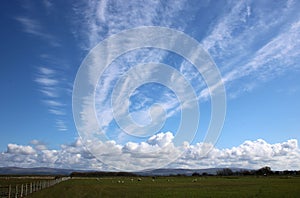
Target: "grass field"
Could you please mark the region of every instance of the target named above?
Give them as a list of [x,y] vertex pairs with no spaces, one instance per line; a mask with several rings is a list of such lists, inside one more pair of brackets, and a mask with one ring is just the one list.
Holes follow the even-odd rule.
[[[157,178],[153,181],[151,177],[143,177],[141,182],[136,179],[138,178],[120,177],[114,177],[110,178],[101,178],[97,179],[93,178],[82,178],[72,179],[35,193],[28,197],[113,197],[196,197],[300,197],[300,177],[225,177],[206,177],[208,178],[199,177],[161,177]],[[194,178],[197,178],[197,182],[193,182]]]

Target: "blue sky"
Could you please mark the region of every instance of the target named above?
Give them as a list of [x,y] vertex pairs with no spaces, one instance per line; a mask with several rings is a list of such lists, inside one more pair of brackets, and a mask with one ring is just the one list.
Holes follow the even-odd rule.
[[[247,168],[257,167],[261,165],[267,165],[285,168],[284,164],[291,165],[299,169],[300,152],[297,142],[300,138],[300,24],[299,1],[208,1],[154,1],[150,2],[134,1],[126,4],[122,1],[52,1],[48,0],[38,1],[27,1],[2,1],[0,8],[1,35],[0,100],[0,137],[1,166],[37,166],[91,168],[108,168],[90,155],[82,146],[74,123],[72,111],[72,90],[77,71],[88,52],[104,39],[123,30],[143,26],[161,26],[181,31],[197,40],[210,55],[219,69],[226,90],[227,102],[227,111],[223,129],[211,155],[215,154],[219,160],[210,165],[208,160],[197,164],[197,146],[202,142],[210,120],[210,99],[206,94],[207,88],[201,76],[197,75],[188,62],[171,53],[156,49],[145,49],[126,54],[115,61],[106,72],[106,78],[99,82],[99,87],[96,91],[97,103],[97,116],[103,118],[107,130],[117,146],[129,141],[137,141],[122,148],[131,153],[134,145],[138,149],[142,141],[152,145],[148,137],[138,140],[120,138],[120,131],[111,117],[110,108],[105,96],[110,93],[120,74],[137,64],[156,61],[171,65],[182,73],[189,79],[199,98],[201,119],[198,132],[194,140],[188,148],[190,152],[169,166],[176,167],[240,166]],[[131,99],[131,109],[137,122],[144,125],[150,118],[140,113],[145,112],[151,104],[158,102],[167,108],[168,118],[164,127],[159,131],[161,135],[153,136],[157,144],[161,146],[163,140],[168,142],[176,130],[180,119],[178,112],[173,112],[178,104],[175,94],[161,85],[151,84],[139,88]],[[266,151],[258,155],[263,159],[271,159],[275,155],[280,157],[274,161],[255,162],[258,150],[256,148]],[[242,161],[237,156],[240,151],[250,157]],[[230,162],[223,159],[224,153],[229,156]],[[21,163],[20,159],[27,157],[31,160]],[[285,157],[294,159],[287,164]]]

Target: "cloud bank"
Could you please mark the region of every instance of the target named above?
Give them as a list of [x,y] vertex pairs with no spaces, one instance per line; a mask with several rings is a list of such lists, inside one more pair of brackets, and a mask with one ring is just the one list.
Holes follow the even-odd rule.
[[[233,167],[257,169],[264,166],[269,166],[274,170],[296,170],[300,169],[300,150],[296,139],[291,139],[284,142],[271,144],[261,139],[253,141],[248,140],[236,147],[223,149],[219,149],[207,144],[199,143],[192,145],[188,144],[184,145],[184,152],[181,157],[166,166],[165,168],[188,168],[192,169],[221,167]],[[82,169],[105,170],[116,170],[104,164],[99,161],[85,149],[81,141],[79,139],[71,144],[61,145],[60,149],[48,149],[46,145],[34,139],[29,145],[8,144],[6,151],[0,153],[0,166],[35,167],[46,167],[65,168]],[[124,145],[119,145],[112,141],[108,141],[101,146],[101,153],[116,155],[111,157],[115,157],[117,163],[126,163],[126,159],[134,159],[136,167],[138,170],[151,160],[160,160],[167,159],[179,152],[179,148],[174,146],[172,142],[174,136],[169,132],[165,133],[159,133],[150,137],[147,141],[138,143],[129,142]],[[211,148],[208,154],[202,153],[207,147]]]

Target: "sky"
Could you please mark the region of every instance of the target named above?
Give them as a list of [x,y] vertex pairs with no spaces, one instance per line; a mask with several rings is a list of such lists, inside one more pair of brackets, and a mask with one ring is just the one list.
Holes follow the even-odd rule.
[[[273,170],[300,169],[300,149],[298,143],[300,136],[300,23],[299,2],[291,0],[285,1],[194,1],[190,0],[170,1],[101,1],[91,0],[87,1],[21,0],[1,1],[0,12],[1,38],[0,81],[0,166],[45,167],[108,170],[138,170],[146,167],[199,168],[225,167],[258,168],[269,165]],[[224,122],[215,142],[205,142],[204,138],[207,133],[212,114],[212,96],[205,77],[195,69],[192,63],[174,52],[155,48],[142,48],[127,52],[116,58],[106,69],[101,76],[97,76],[97,68],[90,67],[91,74],[87,76],[86,82],[95,81],[94,100],[95,112],[91,112],[88,105],[82,105],[83,110],[77,115],[74,111],[74,84],[87,56],[104,41],[123,31],[147,26],[168,28],[181,32],[197,41],[205,52],[210,56],[218,71],[226,94],[226,113]],[[180,81],[187,80],[194,91],[199,108],[194,109],[200,113],[200,118],[194,138],[180,147],[174,144],[177,130],[187,107],[182,105],[178,98],[191,98],[186,85]],[[156,63],[170,65],[172,70],[178,71],[184,78],[175,77],[168,85],[173,86],[175,90],[155,82],[146,83],[132,90],[127,103],[123,102],[123,97],[133,86],[130,80],[126,82],[126,74],[131,71],[144,80],[169,79],[166,72],[154,72],[163,68]],[[134,134],[124,132],[114,117],[129,112],[135,126],[145,126],[150,123],[165,121],[159,130],[147,131],[146,135],[139,131]],[[102,142],[96,137],[90,146],[88,137],[98,135],[90,128],[80,129],[74,118],[79,117],[87,122],[87,126],[94,126],[91,115],[95,115],[102,134],[108,138],[108,142]],[[148,109],[155,104],[160,104],[164,109],[164,113],[154,106],[152,119]],[[108,55],[122,48],[121,44],[109,48]],[[149,63],[157,64],[152,68],[144,66]],[[175,76],[176,71],[171,71],[170,79]],[[194,116],[189,116],[188,123],[192,122]],[[125,122],[127,128],[133,127]],[[110,100],[115,96],[116,102]]]

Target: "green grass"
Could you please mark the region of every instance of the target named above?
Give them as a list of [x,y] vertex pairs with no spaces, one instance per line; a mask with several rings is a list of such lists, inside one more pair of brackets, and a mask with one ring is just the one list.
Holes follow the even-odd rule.
[[192,182],[193,178],[191,177],[159,177],[153,183],[152,178],[148,177],[142,178],[142,181],[137,181],[137,177],[131,182],[131,178],[121,177],[116,177],[112,178],[87,179],[72,179],[49,188],[35,193],[29,196],[30,197],[97,197],[181,197],[299,197],[300,193],[300,178],[298,177],[287,178],[273,177],[263,177],[259,178],[255,177],[210,177],[204,178],[198,177],[196,182]]

